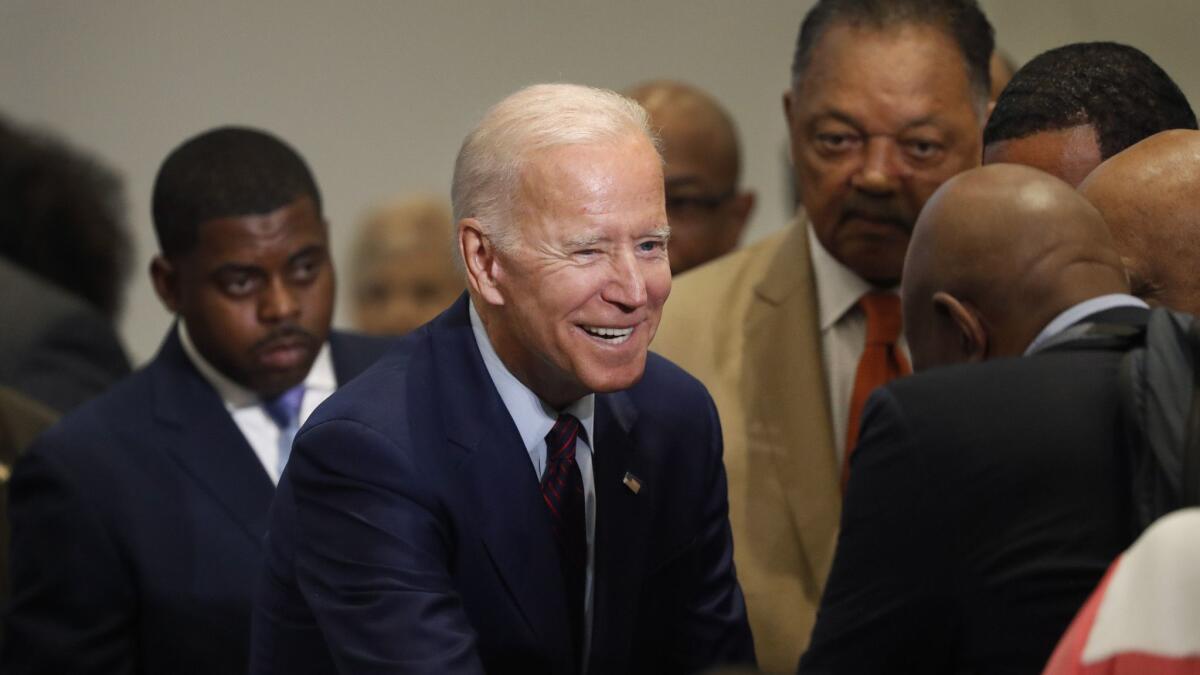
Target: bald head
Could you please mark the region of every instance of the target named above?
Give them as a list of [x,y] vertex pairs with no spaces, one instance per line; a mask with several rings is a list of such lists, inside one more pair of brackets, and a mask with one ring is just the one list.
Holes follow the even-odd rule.
[[441,199],[419,196],[399,199],[376,208],[362,221],[351,267],[354,315],[359,329],[371,334],[403,334],[417,328],[449,306],[464,287],[462,276],[456,265],[452,244],[452,226],[450,209]]
[[1144,140],[1115,155],[1096,168],[1079,187],[1080,192],[1097,207],[1110,227],[1116,247],[1128,271],[1133,293],[1153,305],[1162,305],[1193,314],[1200,313],[1200,276],[1196,272],[1200,254],[1200,131],[1176,130],[1162,132]]
[[1060,312],[1084,300],[1106,294],[1128,292],[1124,272],[1101,213],[1064,182],[1035,168],[998,164],[967,171],[946,182],[928,201],[915,225],[904,268],[903,289],[905,327],[916,368],[1022,354],[1039,331]]
[[672,273],[677,274],[730,251],[735,247],[753,206],[753,194],[738,190],[741,167],[740,149],[736,131],[730,116],[715,99],[703,91],[687,84],[666,80],[658,80],[637,85],[624,93],[644,107],[649,114],[652,126],[660,136],[666,165],[664,172],[668,215],[672,229],[669,251]]

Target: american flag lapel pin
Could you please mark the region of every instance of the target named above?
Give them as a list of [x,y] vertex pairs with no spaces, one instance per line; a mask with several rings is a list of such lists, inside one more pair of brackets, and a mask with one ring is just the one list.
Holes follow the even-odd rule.
[[640,479],[630,472],[626,472],[623,479],[624,485],[632,492],[636,495],[639,493],[642,487],[642,483]]

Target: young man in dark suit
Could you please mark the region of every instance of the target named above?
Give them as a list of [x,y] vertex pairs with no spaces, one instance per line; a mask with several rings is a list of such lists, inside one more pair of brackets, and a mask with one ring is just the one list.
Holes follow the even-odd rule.
[[153,215],[161,251],[150,266],[155,288],[176,319],[152,363],[68,416],[36,442],[15,468],[11,488],[13,602],[5,618],[5,638],[0,666],[4,673],[236,673],[246,671],[251,597],[262,555],[268,508],[298,424],[333,390],[359,373],[382,352],[385,342],[330,331],[335,283],[319,191],[303,159],[280,139],[250,128],[220,128],[196,136],[175,149],[161,166],[154,186]]
[[868,403],[859,442],[853,454],[838,547],[809,648],[799,665],[802,673],[1039,673],[1073,616],[1117,555],[1134,537],[1127,449],[1120,415],[1117,370],[1129,342],[1081,337],[1099,323],[1098,335],[1121,335],[1147,323],[1147,305],[1133,296],[1107,226],[1098,211],[1065,182],[1031,167],[1000,164],[965,172],[947,182],[928,202],[913,231],[902,284],[905,326],[918,374],[877,389]]
[[671,285],[661,160],[641,107],[615,93],[570,85],[539,85],[517,92],[492,108],[464,143],[457,159],[453,191],[459,252],[465,264],[468,293],[438,318],[404,339],[400,347],[330,400],[303,430],[271,516],[267,564],[255,610],[251,673],[268,673],[693,673],[724,662],[753,662],[753,647],[733,564],[719,426],[711,399],[700,383],[648,349]]

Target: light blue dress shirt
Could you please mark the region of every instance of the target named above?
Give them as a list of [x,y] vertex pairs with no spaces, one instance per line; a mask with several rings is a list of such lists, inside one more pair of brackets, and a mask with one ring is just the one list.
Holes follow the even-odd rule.
[[[548,406],[533,392],[511,373],[495,351],[472,300],[469,304],[469,315],[474,336],[486,369],[519,433],[527,451],[539,484],[545,471],[547,459],[546,436],[555,425],[560,412]],[[586,572],[584,608],[585,617],[583,663],[587,663],[590,650],[592,619],[594,567],[594,539],[596,504],[592,458],[594,442],[595,394],[590,394],[567,406],[562,412],[574,415],[580,422],[586,433],[586,440],[580,437],[576,442],[576,460],[582,477],[585,500],[585,516],[588,557]]]

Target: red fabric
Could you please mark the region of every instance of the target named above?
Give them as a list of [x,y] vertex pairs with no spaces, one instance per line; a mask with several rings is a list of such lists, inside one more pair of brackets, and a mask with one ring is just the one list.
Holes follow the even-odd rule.
[[865,347],[857,367],[850,405],[842,474],[843,490],[848,479],[850,458],[857,442],[862,410],[869,396],[873,390],[895,378],[911,373],[911,367],[897,345],[902,326],[900,299],[894,293],[870,292],[862,296],[858,303],[866,316],[867,333]]

